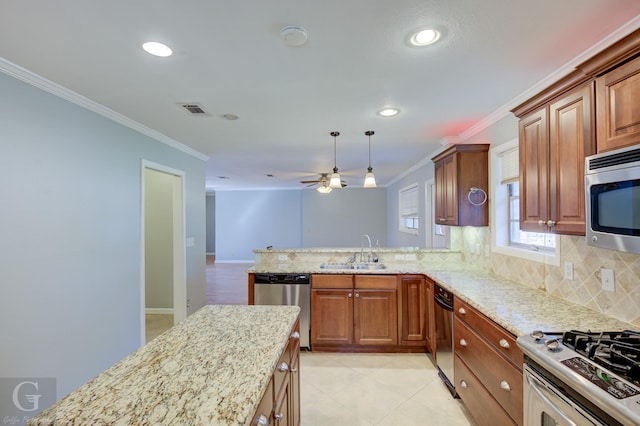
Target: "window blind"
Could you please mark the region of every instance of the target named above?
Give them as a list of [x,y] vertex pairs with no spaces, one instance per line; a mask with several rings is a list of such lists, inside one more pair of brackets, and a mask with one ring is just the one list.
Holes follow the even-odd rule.
[[400,192],[400,204],[401,214],[403,217],[412,216],[418,216],[418,186],[413,186]]
[[519,181],[519,152],[518,148],[516,148],[505,152],[500,155],[501,165],[501,184],[506,184]]

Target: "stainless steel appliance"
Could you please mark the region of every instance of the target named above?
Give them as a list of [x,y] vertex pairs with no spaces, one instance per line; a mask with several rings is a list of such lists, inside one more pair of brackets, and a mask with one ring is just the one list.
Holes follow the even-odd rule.
[[593,246],[640,254],[640,147],[637,145],[586,157],[585,165],[586,240],[588,244]]
[[299,274],[267,273],[269,274],[257,273],[254,276],[254,305],[296,305],[301,308],[300,317],[300,343],[301,347],[310,348],[310,275],[305,273]]
[[434,301],[434,313],[436,325],[436,350],[435,359],[438,371],[438,374],[454,397],[458,397],[457,393],[452,383],[454,368],[453,349],[454,345],[453,336],[453,294],[435,284]]
[[524,381],[524,426],[553,425],[640,425],[640,333],[631,331],[594,333],[590,332],[571,331],[563,333],[544,333],[539,331],[518,338],[517,342],[525,354]]

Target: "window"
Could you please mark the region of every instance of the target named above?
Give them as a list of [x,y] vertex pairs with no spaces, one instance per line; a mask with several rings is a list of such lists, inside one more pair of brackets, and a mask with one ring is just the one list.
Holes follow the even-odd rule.
[[399,230],[405,232],[416,234],[419,229],[418,195],[418,186],[417,183],[399,190],[399,211],[400,223]]
[[555,234],[549,233],[528,232],[520,230],[519,215],[520,194],[519,189],[519,161],[518,140],[515,139],[491,150],[490,178],[492,183],[491,187],[493,203],[491,203],[492,229],[493,233],[492,250],[495,252],[559,266],[559,258],[557,254],[558,238]]

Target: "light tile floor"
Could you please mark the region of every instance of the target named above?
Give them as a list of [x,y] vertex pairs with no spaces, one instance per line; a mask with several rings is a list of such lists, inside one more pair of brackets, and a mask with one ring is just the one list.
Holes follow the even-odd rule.
[[145,334],[146,341],[147,343],[167,330],[173,326],[173,320],[174,322],[173,314],[145,314],[145,325],[146,329]]
[[435,425],[459,426],[476,425],[460,400],[452,397],[438,376],[436,371],[426,354],[366,354],[301,352],[301,426],[374,425],[388,426]]

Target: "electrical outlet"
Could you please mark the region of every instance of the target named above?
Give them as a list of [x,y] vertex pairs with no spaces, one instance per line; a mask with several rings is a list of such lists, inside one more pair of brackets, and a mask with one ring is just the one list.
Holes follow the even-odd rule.
[[281,261],[287,261],[288,259],[287,255],[285,254],[279,254],[278,256],[278,260]]
[[574,279],[573,274],[573,266],[572,262],[565,262],[564,265],[564,278],[568,280],[572,280]]
[[599,271],[601,272],[601,277],[602,289],[606,291],[615,292],[615,284],[614,271],[610,269],[603,268]]

